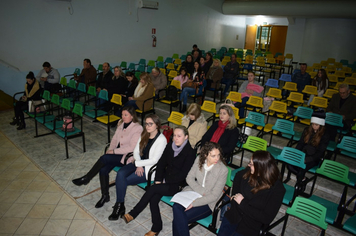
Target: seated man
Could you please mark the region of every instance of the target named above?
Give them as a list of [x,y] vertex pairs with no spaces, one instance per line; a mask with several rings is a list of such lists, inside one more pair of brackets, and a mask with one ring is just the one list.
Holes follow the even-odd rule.
[[111,78],[112,80],[113,75],[112,71],[110,69],[110,65],[108,62],[104,62],[102,67],[102,71],[103,72],[99,73],[98,78],[96,82],[96,88],[97,92],[99,92],[103,89],[108,90],[108,87],[110,83]]
[[[341,84],[339,87],[339,93],[334,94],[332,97],[326,110],[326,112],[330,112],[339,114],[343,116],[343,122],[344,126],[343,129],[346,130],[350,130],[352,122],[356,117],[356,97],[351,93],[350,92],[349,85],[347,84]],[[327,130],[329,133],[330,137],[335,137],[337,132],[337,128],[332,126],[327,126]]]
[[199,51],[194,51],[192,55],[193,57],[193,62],[197,62],[200,63],[201,54],[200,56]]
[[50,63],[48,62],[44,62],[42,66],[43,66],[43,69],[39,71],[39,72],[36,77],[36,78],[41,85],[41,87],[45,89],[45,90],[49,90],[51,93],[55,93],[59,91],[60,87],[59,83],[60,81],[60,75],[57,69],[52,68]]
[[74,74],[74,79],[79,83],[81,82],[86,84],[88,86],[94,86],[96,83],[96,77],[97,75],[96,70],[91,64],[91,63],[90,59],[84,59],[83,63],[83,67],[84,67],[80,75]]
[[202,52],[201,51],[195,43],[193,46],[192,55],[194,55],[194,52],[197,51],[198,51],[199,55],[200,58],[202,56]]
[[164,96],[165,92],[166,91],[161,91],[158,95],[159,90],[165,89],[167,85],[167,79],[166,75],[163,74],[158,67],[154,67],[156,68],[153,68],[151,73],[149,74],[151,78],[151,80],[155,88],[156,95],[156,99],[157,98]]
[[297,88],[299,93],[302,93],[303,88],[304,90],[305,85],[311,85],[311,78],[309,74],[309,73],[306,72],[307,66],[307,64],[305,63],[300,63],[300,72],[296,72],[292,77],[292,82],[297,83]]
[[223,93],[224,97],[225,96],[229,89],[231,85],[235,83],[236,79],[239,77],[239,73],[240,67],[239,69],[239,64],[236,60],[236,54],[232,54],[230,63],[229,61],[224,68],[224,76],[222,80],[221,79],[221,83],[225,84],[225,89]]

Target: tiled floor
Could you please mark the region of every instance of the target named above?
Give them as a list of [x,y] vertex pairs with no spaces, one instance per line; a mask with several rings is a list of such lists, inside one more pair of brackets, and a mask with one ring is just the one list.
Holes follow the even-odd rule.
[[[98,178],[94,178],[88,185],[79,187],[72,184],[71,180],[86,173],[103,152],[107,137],[107,132],[105,127],[86,118],[84,127],[87,152],[83,153],[81,139],[77,138],[69,141],[69,159],[65,159],[64,141],[56,135],[51,135],[34,138],[34,120],[27,119],[27,130],[18,131],[12,126],[8,125],[13,115],[12,111],[0,112],[1,122],[0,127],[0,235],[123,235],[144,235],[151,227],[150,211],[147,207],[133,222],[126,224],[120,219],[116,221],[109,221],[107,217],[111,214],[115,199],[115,188],[110,189],[111,201],[99,210],[93,207],[100,197],[99,182]],[[319,230],[298,220],[291,218],[288,223],[286,235],[296,235],[301,236],[316,235]],[[340,196],[340,188],[318,178],[315,194],[327,197],[337,203]],[[129,210],[138,202],[144,191],[136,186],[129,186],[125,200],[126,209]],[[171,235],[172,209],[163,203],[159,203],[164,224],[164,228],[160,235]],[[167,106],[157,103],[156,110],[163,122],[168,118]],[[191,230],[191,235],[214,235],[202,227],[198,226]],[[355,171],[356,164],[348,158],[338,157],[338,161],[350,166],[350,170]],[[326,235],[349,235],[333,227],[329,226]],[[277,138],[273,141],[281,146],[286,144],[285,140]],[[282,225],[278,225],[272,232],[279,236]],[[277,218],[284,214],[286,207],[282,206]],[[40,124],[39,129],[40,133],[47,132]],[[246,153],[244,161],[248,161],[250,154]],[[239,162],[240,155],[236,155],[234,161]],[[115,177],[115,172],[109,176],[112,181]],[[349,195],[355,194],[355,190],[350,190]],[[94,192],[85,196],[84,195],[94,190]]]

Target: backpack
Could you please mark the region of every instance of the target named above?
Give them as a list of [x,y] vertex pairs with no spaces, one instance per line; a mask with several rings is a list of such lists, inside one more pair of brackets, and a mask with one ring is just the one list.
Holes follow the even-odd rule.
[[170,84],[166,90],[166,100],[173,101],[177,100],[178,98],[178,90],[175,86],[171,86]]

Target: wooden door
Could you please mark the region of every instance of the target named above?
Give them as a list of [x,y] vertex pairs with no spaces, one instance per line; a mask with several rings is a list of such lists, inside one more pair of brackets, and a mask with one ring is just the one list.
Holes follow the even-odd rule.
[[273,26],[272,29],[270,43],[269,51],[274,55],[278,52],[283,54],[284,55],[286,39],[287,35],[288,26]]
[[256,39],[257,25],[247,25],[246,28],[245,45],[244,49],[249,49],[253,50],[254,53],[255,49]]

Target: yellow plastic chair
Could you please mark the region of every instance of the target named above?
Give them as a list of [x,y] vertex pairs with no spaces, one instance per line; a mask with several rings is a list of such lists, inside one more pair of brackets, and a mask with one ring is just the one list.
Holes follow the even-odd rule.
[[342,67],[342,71],[343,71],[347,74],[351,74],[352,72],[352,68],[348,67]]
[[350,85],[356,85],[356,78],[350,77],[346,77],[344,81],[342,82]]
[[303,94],[301,93],[295,92],[291,92],[287,99],[287,101],[291,102],[294,106],[294,107],[298,107],[300,105],[304,104]]
[[223,60],[230,61],[231,61],[231,57],[229,56],[224,56]]
[[273,58],[273,54],[267,54],[266,57],[268,61],[269,58]]
[[160,70],[165,76],[166,74],[166,69],[162,68],[160,68]]
[[170,70],[168,76],[168,80],[170,81],[175,77],[178,75],[177,71],[173,70]]
[[[269,108],[267,119],[267,123],[264,128],[264,131],[267,132],[267,133],[272,131],[273,124],[268,123],[269,116],[275,116],[279,118],[285,119],[287,113],[288,113],[287,109],[287,105],[285,102],[277,101],[273,101],[270,107]],[[258,129],[262,129],[262,127],[258,127]],[[277,131],[274,133],[276,134],[279,132]]]
[[311,78],[315,78],[317,74],[317,72],[315,71],[311,72],[309,74]]
[[[110,127],[111,123],[112,123],[119,120],[120,118],[120,117],[113,114],[109,114],[111,113],[109,111],[108,115],[100,116],[95,119],[102,123],[107,125],[108,141],[109,143],[110,141]],[[121,107],[122,105],[122,99],[121,95],[117,94],[113,94],[112,98],[111,98],[110,102]],[[113,109],[111,112],[112,112],[115,110]]]
[[169,122],[174,124],[177,125],[181,125],[182,123],[182,119],[184,116],[185,115],[176,111],[172,111],[170,114],[170,115],[167,120],[169,125]]
[[334,95],[332,94],[338,93],[338,90],[332,89],[327,89],[323,95],[323,97],[329,98],[329,99]]
[[335,62],[334,64],[337,69],[342,69],[343,68],[343,64],[340,62]]
[[336,71],[336,67],[333,65],[328,65],[326,69],[327,69],[328,73],[334,73]]
[[313,67],[307,67],[306,72],[309,73],[313,72],[314,71]]
[[335,71],[335,76],[338,78],[345,78],[345,72],[343,71]]
[[253,62],[253,56],[251,55],[246,55],[245,60],[252,60]]
[[356,73],[352,73],[352,76],[350,77],[356,78]]
[[182,64],[182,60],[180,59],[175,59],[174,62],[175,65],[181,65]]
[[239,120],[239,109],[235,107],[232,107],[232,109],[234,113],[236,120]]
[[[345,82],[337,82],[335,86],[334,85],[333,89],[338,90],[340,85],[344,83]],[[332,87],[331,85],[330,87]]]
[[280,89],[274,88],[270,88],[266,95],[267,96],[272,97],[278,99],[282,99],[282,91]]
[[322,108],[327,108],[327,104],[328,102],[327,98],[319,97],[315,96],[310,104],[310,106]]
[[328,64],[334,64],[335,62],[335,58],[328,58],[327,60]]
[[226,66],[226,64],[230,61],[224,60],[220,63],[224,66]]
[[293,82],[286,82],[283,87],[282,89],[284,89],[290,91],[298,91],[297,86],[297,84]]
[[241,103],[242,101],[241,97],[241,93],[236,92],[234,91],[230,91],[227,97],[225,98],[228,99],[229,99],[234,102],[238,102]]
[[306,85],[303,90],[302,93],[308,94],[311,95],[318,95],[317,88],[316,86],[308,85]]
[[209,113],[212,113],[212,115],[206,119],[207,123],[212,120],[213,124],[215,122],[216,112],[216,103],[211,101],[204,101],[201,107],[201,110]]
[[[170,105],[170,112],[171,114],[173,105],[177,105],[178,103],[180,106],[179,96],[178,97],[178,99],[173,101],[165,99],[165,97],[160,98],[162,99],[157,100],[162,103]],[[181,86],[180,81],[176,80],[172,80],[170,84],[170,86],[172,86],[176,87],[178,91],[178,92],[178,96],[180,92],[181,90]]]
[[254,96],[250,96],[249,100],[246,103],[246,105],[252,106],[252,109],[251,107],[247,107],[248,110],[254,110],[259,111],[263,109],[263,99],[260,97]]
[[166,70],[175,70],[175,67],[173,63],[168,63],[166,67]]
[[321,61],[320,64],[322,68],[326,68],[328,66],[328,62],[326,61]]
[[[145,100],[144,99],[143,106],[143,110],[137,109],[136,108],[136,113],[139,115],[141,115],[141,124],[143,127],[144,120],[144,116],[145,118],[146,114],[152,113],[155,114],[155,110],[154,106],[155,102],[155,91],[154,89],[152,97]],[[152,105],[153,106],[146,110],[145,108],[145,104],[147,108],[147,106],[146,102],[150,101],[148,100],[152,100],[153,101]]]
[[312,67],[314,69],[312,70],[317,70],[321,69],[321,64],[319,63],[314,63]]

